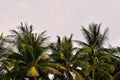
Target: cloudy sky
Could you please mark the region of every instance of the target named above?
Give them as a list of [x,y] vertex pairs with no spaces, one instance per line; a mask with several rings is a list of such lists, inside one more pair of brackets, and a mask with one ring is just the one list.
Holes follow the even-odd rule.
[[65,35],[68,36],[72,33],[74,34],[74,37],[72,38],[76,39],[83,40],[83,37],[80,31],[81,27],[81,25],[86,27],[91,23],[102,23],[102,29],[104,29],[107,27],[109,27],[109,36],[108,34],[109,40],[106,42],[118,47],[120,43],[120,0],[0,0],[0,33],[2,33],[2,31],[5,35],[9,33],[9,30],[13,29],[17,29],[15,28],[20,25],[20,22],[27,23],[28,25],[32,24],[37,32],[39,33],[45,30],[47,30],[47,35],[50,36],[51,36],[51,41],[55,41],[57,35],[61,36],[61,37]]

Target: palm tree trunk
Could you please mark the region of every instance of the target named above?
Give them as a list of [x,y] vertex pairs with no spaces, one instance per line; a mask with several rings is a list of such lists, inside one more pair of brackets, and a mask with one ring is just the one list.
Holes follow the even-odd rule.
[[92,70],[92,80],[95,80],[95,67],[93,65]]
[[92,80],[96,80],[93,78],[95,77],[95,73],[96,72],[92,71]]
[[37,80],[37,78],[35,77],[33,77],[33,80]]

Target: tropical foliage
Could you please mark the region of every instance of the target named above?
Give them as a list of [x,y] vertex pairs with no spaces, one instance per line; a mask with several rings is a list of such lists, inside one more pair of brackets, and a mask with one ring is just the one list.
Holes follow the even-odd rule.
[[[2,33],[0,36],[0,80],[120,80],[120,48],[119,46],[115,47],[104,47],[105,41],[109,38],[107,37],[108,33],[108,28],[106,28],[102,33],[101,28],[101,24],[96,24],[94,23],[89,25],[88,28],[82,26],[81,32],[83,33],[84,41],[78,40],[73,40],[73,35],[70,35],[70,37],[64,36],[63,37],[57,36],[57,38],[56,42],[49,42],[48,38],[50,37],[46,36],[46,31],[41,32],[40,34],[36,33],[35,32],[32,25],[29,26],[21,23],[21,24],[17,29],[11,30],[11,34],[4,36]],[[75,45],[77,42],[77,48]],[[51,74],[54,77],[50,77]]]

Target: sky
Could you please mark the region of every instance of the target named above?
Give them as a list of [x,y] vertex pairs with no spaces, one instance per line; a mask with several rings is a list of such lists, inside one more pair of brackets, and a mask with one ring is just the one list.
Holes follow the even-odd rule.
[[81,31],[81,26],[83,26],[87,28],[89,24],[94,23],[98,23],[96,24],[102,23],[102,25],[101,27],[103,31],[107,26],[109,29],[108,38],[109,38],[106,42],[107,44],[111,44],[113,46],[119,46],[120,44],[120,20],[120,0],[0,0],[0,33],[2,33],[3,31],[4,35],[5,35],[9,34],[10,30],[15,29],[16,29],[16,27],[20,25],[21,22],[31,25],[32,24],[36,32],[39,33],[43,32],[45,29],[47,32],[47,36],[51,36],[50,41],[56,41],[56,36],[58,35],[62,37],[65,36],[70,36],[70,34],[74,34],[73,39],[82,40],[84,40]]

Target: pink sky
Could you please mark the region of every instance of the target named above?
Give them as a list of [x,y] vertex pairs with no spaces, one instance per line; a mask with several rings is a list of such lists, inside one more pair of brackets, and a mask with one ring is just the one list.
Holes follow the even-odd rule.
[[102,29],[104,29],[107,27],[109,27],[109,36],[108,34],[109,40],[106,42],[118,47],[120,43],[120,19],[120,0],[0,0],[0,33],[8,34],[9,30],[14,29],[21,23],[19,22],[24,22],[30,25],[31,24],[33,25],[37,33],[38,32],[39,33],[45,30],[47,30],[47,35],[50,36],[51,36],[51,41],[55,41],[56,37],[56,35],[65,36],[63,35],[69,36],[72,32],[74,35],[74,39],[84,40],[83,39],[83,37],[80,31],[81,27],[81,25],[86,26],[87,26],[91,23],[102,23],[103,25]]

